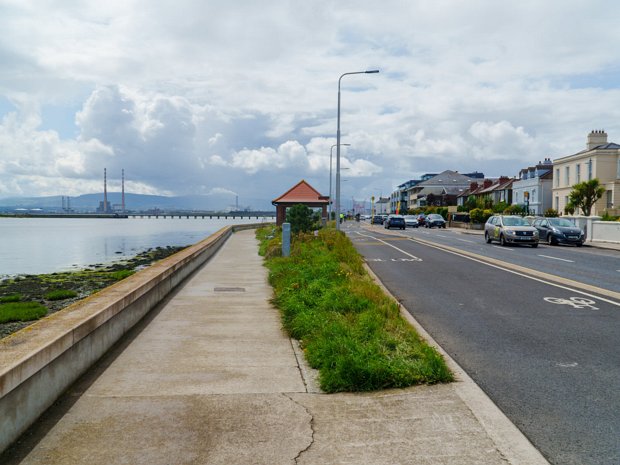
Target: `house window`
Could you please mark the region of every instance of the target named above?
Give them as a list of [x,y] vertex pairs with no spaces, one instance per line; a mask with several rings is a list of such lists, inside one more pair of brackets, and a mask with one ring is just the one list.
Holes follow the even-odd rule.
[[570,184],[570,168],[571,167],[567,166],[565,168],[565,185],[569,186]]
[[559,210],[559,198],[557,195],[555,198],[555,210],[559,212],[560,208]]
[[559,187],[560,179],[560,172],[559,168],[557,169],[556,170],[555,183],[556,187]]
[[592,178],[592,173],[593,169],[592,165],[593,163],[591,158],[588,163],[588,180],[591,180]]
[[613,191],[611,190],[607,190],[606,193],[606,208],[610,209],[613,208]]
[[579,183],[581,182],[580,169],[581,165],[579,164],[577,164],[576,167],[576,182]]
[[617,167],[617,179],[620,179],[620,157],[618,158]]

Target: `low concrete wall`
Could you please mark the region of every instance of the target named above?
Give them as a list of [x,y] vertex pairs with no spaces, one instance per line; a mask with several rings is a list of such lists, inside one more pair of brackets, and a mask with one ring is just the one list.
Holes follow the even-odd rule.
[[614,221],[601,221],[601,217],[595,216],[586,217],[586,216],[575,215],[573,216],[565,216],[565,218],[572,220],[574,224],[583,229],[586,235],[586,242],[606,242],[616,244],[620,244],[620,222]]
[[591,232],[592,230],[591,238],[592,242],[607,242],[611,243],[620,244],[620,221],[593,221],[591,225]]
[[206,239],[119,282],[0,341],[0,452],[4,450],[14,441],[73,383],[119,340],[124,334],[158,304],[167,294],[211,257],[225,242],[234,231],[262,226],[255,224],[227,226]]

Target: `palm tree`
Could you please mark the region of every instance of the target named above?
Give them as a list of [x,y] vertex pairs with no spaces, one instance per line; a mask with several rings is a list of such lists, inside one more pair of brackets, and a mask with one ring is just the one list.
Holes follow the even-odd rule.
[[575,209],[579,207],[585,216],[590,216],[591,210],[594,204],[602,197],[606,190],[604,186],[600,186],[599,179],[595,178],[591,180],[582,182],[573,186],[572,190],[569,195],[569,204],[567,205]]

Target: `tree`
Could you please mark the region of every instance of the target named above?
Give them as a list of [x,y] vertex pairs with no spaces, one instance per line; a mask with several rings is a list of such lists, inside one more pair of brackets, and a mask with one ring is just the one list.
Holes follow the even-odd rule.
[[302,204],[298,204],[291,207],[287,210],[286,221],[291,224],[291,233],[307,232],[312,230],[314,221],[313,220],[313,211],[306,205]]
[[581,210],[585,216],[590,216],[591,210],[593,206],[605,193],[605,187],[600,185],[599,179],[595,178],[591,180],[582,182],[574,185],[569,195],[569,204],[572,206]]

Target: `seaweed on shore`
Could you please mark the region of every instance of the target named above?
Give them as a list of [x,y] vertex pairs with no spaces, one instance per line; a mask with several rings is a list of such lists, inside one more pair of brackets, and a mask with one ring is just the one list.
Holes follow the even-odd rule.
[[[7,296],[19,296],[21,302],[38,302],[47,308],[47,315],[58,311],[125,278],[157,261],[176,253],[185,248],[169,246],[148,249],[129,259],[105,265],[99,264],[90,266],[81,270],[35,275],[20,275],[6,278],[0,281],[0,297]],[[5,337],[31,324],[33,321],[18,321],[12,322],[0,323],[0,338]],[[60,290],[73,291],[77,296],[60,300],[47,300],[45,296],[51,292]]]

